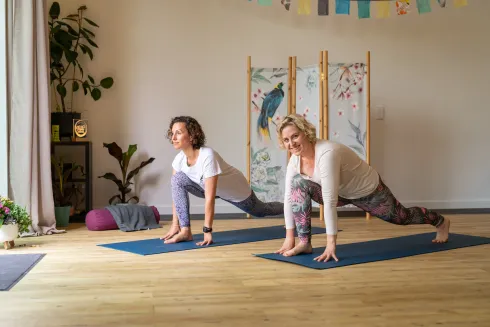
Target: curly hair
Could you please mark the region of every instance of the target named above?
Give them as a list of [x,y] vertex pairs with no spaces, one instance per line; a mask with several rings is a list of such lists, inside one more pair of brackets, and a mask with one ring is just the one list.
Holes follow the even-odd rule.
[[192,145],[194,149],[198,149],[205,145],[206,141],[206,137],[204,132],[201,126],[195,118],[188,116],[180,116],[172,118],[172,119],[169,125],[169,128],[167,132],[167,138],[172,144],[172,128],[175,123],[184,123],[189,134]]
[[283,118],[277,128],[277,135],[280,147],[284,149],[285,148],[283,143],[282,136],[282,132],[285,127],[290,126],[294,126],[304,133],[309,141],[313,144],[315,144],[317,139],[316,134],[316,129],[314,125],[307,120],[301,115],[295,114],[291,114]]

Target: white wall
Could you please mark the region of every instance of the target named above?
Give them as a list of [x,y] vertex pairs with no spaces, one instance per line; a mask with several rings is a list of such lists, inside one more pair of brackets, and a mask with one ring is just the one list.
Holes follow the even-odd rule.
[[[365,60],[367,50],[371,51],[372,74],[371,81],[372,108],[379,104],[386,105],[385,121],[372,120],[372,164],[380,173],[397,197],[405,204],[427,206],[431,208],[467,208],[490,207],[489,169],[490,113],[487,100],[490,50],[488,43],[490,1],[470,1],[469,7],[439,9],[434,2],[432,14],[418,15],[414,4],[413,14],[403,17],[357,20],[357,5],[353,4],[353,16],[302,16],[283,10],[279,4],[268,8],[243,0],[174,0],[85,0],[89,16],[101,26],[97,34],[98,49],[95,60],[87,67],[97,78],[109,73],[115,76],[115,85],[97,104],[87,98],[80,97],[83,114],[89,121],[90,137],[94,144],[94,204],[98,207],[105,205],[108,198],[116,192],[114,183],[95,177],[107,171],[118,172],[116,161],[102,148],[102,142],[116,141],[126,147],[131,143],[138,144],[141,157],[153,156],[157,159],[141,173],[137,181],[137,189],[143,202],[155,205],[164,213],[171,213],[170,179],[172,159],[176,153],[164,137],[171,117],[184,114],[196,117],[207,131],[208,144],[220,152],[225,159],[245,173],[246,166],[246,57],[251,54],[253,65],[287,66],[287,56],[297,55],[298,65],[317,64],[319,50],[328,50],[330,61]],[[79,5],[79,1],[61,0],[62,13]],[[192,212],[203,212],[202,201],[192,197]],[[238,212],[222,201],[216,212]]]

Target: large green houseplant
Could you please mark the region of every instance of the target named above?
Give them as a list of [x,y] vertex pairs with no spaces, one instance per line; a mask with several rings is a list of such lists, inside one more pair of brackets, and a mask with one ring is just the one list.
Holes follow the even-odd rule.
[[104,77],[99,82],[91,75],[83,69],[81,61],[83,54],[92,61],[94,57],[94,48],[98,48],[98,44],[94,41],[95,37],[94,29],[99,27],[97,23],[85,16],[86,6],[80,6],[76,12],[60,18],[61,9],[59,2],[53,2],[49,11],[49,37],[50,59],[50,81],[53,89],[56,106],[56,111],[51,114],[52,125],[59,125],[59,131],[60,137],[72,136],[73,119],[81,119],[81,113],[73,110],[73,95],[83,89],[84,95],[90,95],[94,101],[98,101],[102,95],[102,89],[112,88],[114,81],[112,77]]
[[130,198],[126,197],[131,191],[132,179],[139,173],[141,169],[153,162],[156,158],[151,157],[147,160],[143,161],[134,169],[128,172],[130,162],[132,157],[137,150],[137,144],[130,144],[127,151],[123,152],[120,146],[115,142],[111,143],[103,143],[104,148],[108,149],[109,154],[117,160],[121,171],[122,179],[118,179],[114,173],[106,173],[98,177],[113,181],[117,186],[120,193],[113,196],[108,201],[110,205],[118,204],[139,203],[139,197],[135,195]]

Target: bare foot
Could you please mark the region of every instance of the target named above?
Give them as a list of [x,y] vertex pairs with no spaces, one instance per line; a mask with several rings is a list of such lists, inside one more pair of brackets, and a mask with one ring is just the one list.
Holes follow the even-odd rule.
[[309,243],[299,242],[294,248],[290,250],[283,253],[283,255],[287,257],[292,256],[294,256],[303,253],[308,253],[306,254],[312,253],[312,247],[311,243]]
[[162,240],[168,240],[179,233],[180,231],[180,226],[178,225],[172,225],[167,233],[167,234],[160,238]]
[[293,249],[295,245],[295,239],[293,238],[286,238],[281,248],[274,253],[279,254],[284,254],[285,252]]
[[448,218],[444,218],[444,222],[437,228],[437,231],[436,238],[431,241],[434,243],[446,243],[448,240],[449,235],[450,221]]
[[190,229],[186,228],[187,229],[182,229],[179,233],[175,235],[171,238],[164,241],[165,244],[170,244],[175,243],[188,241],[192,241],[193,239],[192,232],[191,234]]

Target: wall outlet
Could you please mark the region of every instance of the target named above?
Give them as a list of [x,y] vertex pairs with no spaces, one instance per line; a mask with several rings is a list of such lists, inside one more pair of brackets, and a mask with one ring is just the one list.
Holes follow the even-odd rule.
[[384,120],[385,111],[385,107],[382,105],[378,105],[377,107],[376,105],[374,112],[374,116],[376,120]]

